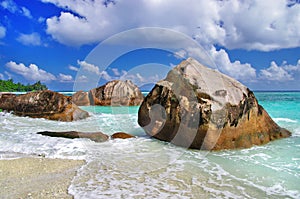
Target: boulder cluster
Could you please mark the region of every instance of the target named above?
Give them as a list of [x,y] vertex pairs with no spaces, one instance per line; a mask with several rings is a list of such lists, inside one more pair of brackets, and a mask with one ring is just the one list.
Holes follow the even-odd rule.
[[[145,131],[149,135],[160,140],[170,142],[176,145],[188,148],[208,150],[218,150],[225,149],[246,148],[256,145],[260,145],[279,138],[289,137],[291,133],[287,130],[280,127],[275,123],[262,106],[260,106],[253,92],[238,81],[217,71],[204,66],[192,58],[188,58],[169,71],[165,79],[158,82],[145,98],[137,86],[128,80],[124,81],[117,80],[111,81],[102,86],[93,89],[87,92],[79,91],[70,97],[51,91],[31,92],[23,95],[5,94],[0,94],[0,109],[10,111],[19,116],[25,116],[63,121],[72,121],[86,118],[89,114],[78,107],[94,105],[107,106],[140,106],[138,113],[138,123]],[[73,131],[63,132],[50,132],[46,131],[39,134],[51,136],[71,138],[87,138],[97,141],[105,141],[110,137],[100,132],[86,133]],[[134,136],[124,133],[116,133],[110,138],[130,138]]]

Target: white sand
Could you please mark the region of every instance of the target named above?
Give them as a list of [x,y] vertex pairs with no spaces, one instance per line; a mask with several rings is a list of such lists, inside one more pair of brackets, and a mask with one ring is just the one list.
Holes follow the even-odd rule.
[[0,160],[0,198],[69,198],[74,198],[68,194],[68,188],[76,172],[85,162],[80,160],[53,159],[41,158],[19,158],[21,159],[5,160]]

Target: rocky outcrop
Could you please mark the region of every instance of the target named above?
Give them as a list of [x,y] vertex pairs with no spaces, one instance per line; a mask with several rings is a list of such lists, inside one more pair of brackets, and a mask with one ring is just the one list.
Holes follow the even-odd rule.
[[[53,137],[59,137],[72,139],[79,138],[86,138],[92,140],[96,142],[103,142],[108,140],[109,138],[109,136],[101,132],[87,132],[69,131],[59,132],[47,131],[43,131],[41,132],[37,132],[37,134]],[[121,139],[136,138],[133,135],[122,132],[116,132],[118,133],[114,133],[111,137],[113,139]]]
[[90,104],[89,93],[87,92],[81,91],[77,91],[74,95],[73,93],[72,99],[73,103],[77,105],[78,106],[90,106]]
[[60,137],[72,139],[79,138],[86,138],[92,140],[96,142],[103,142],[108,140],[109,138],[109,136],[100,132],[93,132],[89,133],[85,132],[69,131],[62,132],[42,131],[44,132],[39,132],[36,134],[40,134],[45,136],[56,137]]
[[202,65],[192,58],[188,58],[170,71],[165,79],[157,83],[141,105],[138,114],[138,123],[149,135],[161,140],[170,142],[176,145],[194,149],[215,150],[225,149],[244,148],[267,143],[272,140],[290,136],[290,132],[278,126],[270,117],[263,107],[259,105],[252,91],[237,81],[215,70],[210,69]]
[[121,132],[116,132],[118,133],[114,133],[111,137],[113,139],[123,139],[134,138],[136,137],[132,135],[127,133]]
[[124,81],[118,80],[113,80],[100,87],[93,89],[89,92],[90,102],[91,105],[112,106],[136,106],[141,104],[144,98],[143,94],[141,92],[138,87],[129,80]]
[[72,98],[66,96],[59,93],[47,90],[48,91],[44,91],[32,92],[26,94],[15,96],[17,95],[0,95],[0,109],[8,111],[13,111],[14,114],[20,116],[27,116],[35,118],[44,118],[52,120],[66,121],[70,121],[83,119],[89,116],[87,112],[82,110],[72,103]]

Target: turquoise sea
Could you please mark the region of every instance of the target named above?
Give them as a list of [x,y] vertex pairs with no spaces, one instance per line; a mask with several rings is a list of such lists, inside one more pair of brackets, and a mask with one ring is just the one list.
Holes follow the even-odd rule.
[[[0,113],[0,159],[7,159],[28,156],[44,155],[49,158],[85,159],[87,163],[78,172],[69,188],[69,192],[77,198],[187,198],[300,198],[300,92],[254,92],[259,102],[279,125],[286,128],[292,132],[292,137],[275,141],[263,146],[255,146],[249,149],[213,152],[190,150],[174,146],[168,143],[149,138],[137,124],[137,115],[138,107],[81,107],[91,113],[91,117],[85,120],[68,123],[23,117],[17,117],[7,113]],[[72,140],[61,138],[54,138],[37,135],[36,132],[45,130],[58,131],[74,130],[88,132],[101,131],[107,134],[122,131],[136,135],[138,138],[123,140],[112,140],[102,143],[97,143],[84,139],[76,139]]]

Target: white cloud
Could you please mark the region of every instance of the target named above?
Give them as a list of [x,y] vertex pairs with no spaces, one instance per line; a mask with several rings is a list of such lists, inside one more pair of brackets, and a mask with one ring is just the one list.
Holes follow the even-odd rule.
[[292,65],[285,62],[280,65],[280,66],[275,63],[274,61],[270,64],[269,68],[261,70],[260,73],[259,77],[260,79],[264,79],[272,81],[289,81],[291,80],[300,81],[300,59],[299,59],[296,65]]
[[17,42],[18,41],[24,45],[28,45],[37,46],[41,45],[41,38],[39,34],[35,32],[31,34],[19,34],[21,35],[17,38]]
[[56,80],[57,78],[52,74],[41,69],[36,65],[35,64],[31,64],[27,67],[22,63],[18,64],[15,62],[11,61],[7,63],[6,62],[6,67],[10,69],[13,72],[22,76],[26,79],[30,81],[41,81],[45,82],[47,81]]
[[282,65],[284,69],[290,72],[300,72],[300,59],[299,59],[296,65],[287,64],[285,61]]
[[73,77],[70,75],[68,75],[60,73],[59,72],[58,79],[60,82],[72,82],[73,81]]
[[0,74],[0,79],[3,80],[4,78],[4,76],[1,72]]
[[118,68],[113,68],[111,69],[115,76],[120,76],[120,72],[119,72]]
[[0,6],[5,9],[14,14],[20,14],[26,17],[31,19],[32,17],[30,10],[29,10],[25,7],[20,7],[12,0],[5,0],[1,2]]
[[6,28],[0,25],[0,39],[5,37],[6,35]]
[[41,23],[45,22],[46,19],[43,17],[39,17],[38,20],[39,23]]
[[107,72],[108,71],[102,71],[100,75],[102,76],[100,77],[107,81],[110,81],[116,78],[110,76]]
[[4,72],[5,74],[8,78],[8,79],[12,79],[12,74],[10,74],[10,73],[6,71]]
[[207,53],[202,53],[205,51],[199,48],[188,48],[185,50],[180,50],[177,52],[175,52],[174,56],[181,59],[183,58],[192,57],[198,60],[207,60],[206,63],[211,63],[211,67],[216,69],[223,73],[224,73],[232,77],[241,81],[255,80],[256,78],[256,70],[248,63],[241,63],[240,61],[236,61],[232,62],[229,57],[227,53],[224,49],[217,50],[214,46],[210,46],[209,48],[207,45],[208,51],[207,49]]
[[248,63],[241,63],[240,61],[236,61],[232,62],[231,61],[227,53],[224,49],[220,49],[218,52],[215,47],[211,47],[210,51],[208,52],[211,57],[213,61],[216,65],[218,70],[232,77],[242,81],[251,80],[256,79],[256,70]]
[[283,81],[292,80],[294,79],[292,75],[286,70],[285,71],[284,67],[279,66],[273,61],[272,60],[270,67],[266,69],[264,69],[260,71],[260,78],[263,79],[274,81]]
[[44,2],[50,2],[61,8],[66,9],[58,16],[54,16],[47,19],[47,33],[52,35],[52,37],[61,43],[68,45],[80,45],[98,42],[113,34],[132,28],[151,26],[170,28],[185,33],[189,36],[194,38],[200,43],[204,45],[209,44],[218,44],[230,49],[238,48],[262,50],[267,51],[275,49],[287,48],[300,46],[300,3],[293,6],[287,6],[287,0],[265,0],[241,1],[237,0],[227,1],[218,1],[192,0],[185,4],[180,0],[166,0],[162,1],[152,0],[120,0],[115,3],[105,7],[102,0],[86,1],[50,0],[44,0]]
[[87,82],[88,80],[88,78],[84,75],[82,75],[77,78],[79,79],[76,79],[76,81],[81,82]]
[[78,70],[79,72],[79,68],[75,67],[71,65],[70,64],[69,69],[77,72]]
[[97,75],[100,75],[101,74],[98,66],[97,66],[93,64],[87,63],[86,61],[82,61],[78,60],[77,63],[84,71],[87,71]]
[[29,18],[32,18],[31,12],[26,8],[25,7],[21,7],[21,8],[23,15]]
[[[101,73],[99,67],[93,64],[87,63],[86,61],[82,61],[78,60],[77,62],[79,66],[80,66],[83,71],[88,72],[87,74],[90,75],[94,76],[95,75],[99,77],[100,78],[102,78],[107,81],[112,81],[110,80],[115,79],[106,72],[108,71],[101,71]],[[90,78],[92,78],[91,76]]]
[[2,8],[6,9],[10,12],[12,13],[16,13],[18,9],[18,7],[16,3],[12,0],[5,0],[3,1],[2,1],[0,5],[2,6]]

